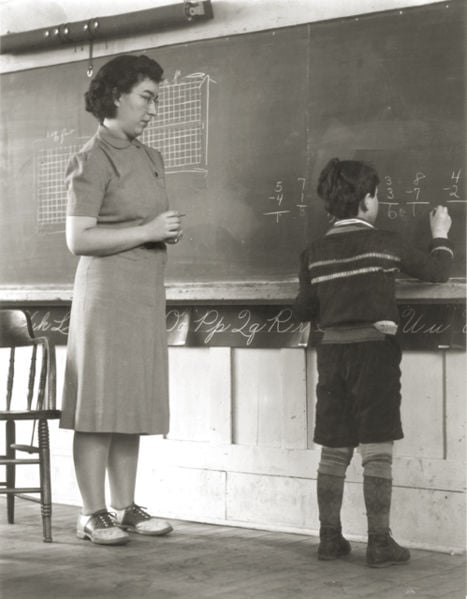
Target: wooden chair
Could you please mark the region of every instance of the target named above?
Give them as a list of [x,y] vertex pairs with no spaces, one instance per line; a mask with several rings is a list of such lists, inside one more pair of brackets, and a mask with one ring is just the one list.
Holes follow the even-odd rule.
[[[20,310],[0,310],[0,348],[10,348],[8,369],[6,391],[6,401],[1,400],[0,409],[0,420],[6,422],[6,454],[0,457],[0,465],[5,465],[6,473],[6,481],[0,481],[0,494],[7,494],[7,517],[10,524],[14,524],[14,506],[15,496],[32,493],[40,493],[40,499],[43,527],[44,542],[52,542],[51,527],[51,516],[52,510],[48,420],[60,418],[60,411],[55,409],[56,393],[56,374],[55,349],[46,337],[34,337],[30,315]],[[40,487],[16,487],[16,465],[39,464]],[[30,442],[25,445],[16,443],[16,421],[32,421],[32,432]],[[19,375],[15,375],[20,366],[14,362],[19,353],[26,355],[21,355],[21,365],[29,358],[28,381],[18,381]],[[14,382],[27,386],[27,392],[13,394]],[[16,451],[38,456],[33,458],[21,459],[16,457]],[[33,443],[38,422],[38,443]],[[17,352],[18,348],[29,348],[24,351]]]

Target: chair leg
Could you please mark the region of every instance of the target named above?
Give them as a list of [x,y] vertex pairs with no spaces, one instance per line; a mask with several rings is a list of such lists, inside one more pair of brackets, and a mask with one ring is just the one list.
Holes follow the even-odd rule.
[[[11,447],[16,441],[15,421],[9,419],[6,423],[6,458],[13,460],[16,458],[16,450]],[[7,488],[14,489],[16,481],[15,472],[16,463],[11,463],[6,465],[6,480]],[[15,494],[7,494],[7,515],[8,523],[13,524],[14,520]]]
[[52,542],[51,525],[52,506],[51,495],[50,459],[49,444],[49,434],[47,420],[40,419],[38,432],[39,440],[40,472],[41,500],[41,508],[43,527],[43,532],[44,542]]

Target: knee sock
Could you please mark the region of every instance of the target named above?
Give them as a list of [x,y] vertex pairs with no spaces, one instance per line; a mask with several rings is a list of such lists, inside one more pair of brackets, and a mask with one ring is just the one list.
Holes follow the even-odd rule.
[[345,474],[348,465],[353,455],[353,448],[333,448],[323,447],[321,453],[321,458],[318,470],[317,483],[317,492],[320,523],[322,528],[327,527],[341,530],[340,514],[342,503],[344,486]]
[[367,514],[368,526],[368,534],[378,534],[388,532],[390,527],[390,513],[392,489],[392,442],[390,443],[361,444],[360,448],[362,459],[362,463],[364,470],[364,497]]

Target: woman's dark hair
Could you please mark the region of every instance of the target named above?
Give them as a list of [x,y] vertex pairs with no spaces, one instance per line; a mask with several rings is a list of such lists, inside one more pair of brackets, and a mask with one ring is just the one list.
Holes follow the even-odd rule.
[[321,173],[318,181],[317,192],[320,198],[324,200],[326,209],[328,213],[339,219],[353,217],[357,215],[360,203],[368,193],[374,197],[379,180],[376,170],[371,166],[361,161],[349,160],[341,161],[337,158],[330,160]]
[[115,100],[119,98],[122,93],[129,93],[134,86],[146,78],[160,84],[163,77],[163,70],[157,62],[145,55],[134,56],[130,55],[121,55],[112,59],[101,67],[91,82],[88,90],[85,94],[85,109],[96,117],[102,123],[105,118],[114,118],[116,110]]

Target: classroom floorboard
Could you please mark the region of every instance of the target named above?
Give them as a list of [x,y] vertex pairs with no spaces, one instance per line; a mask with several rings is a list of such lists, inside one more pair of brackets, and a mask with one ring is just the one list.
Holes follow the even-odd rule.
[[53,544],[43,544],[39,504],[21,499],[16,499],[16,524],[8,525],[6,519],[6,501],[0,501],[0,596],[9,599],[99,599],[103,598],[150,599],[355,599],[359,598],[384,599],[465,599],[465,555],[451,555],[412,549],[411,564],[381,569],[371,569],[365,566],[365,544],[354,542],[351,555],[337,562],[321,562],[316,559],[317,538],[305,535],[271,532],[179,521],[173,521],[175,531],[167,537],[154,538],[133,535],[129,545],[117,547],[99,546],[77,539],[74,529],[77,507],[53,505]]

